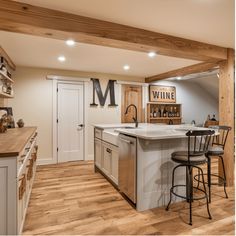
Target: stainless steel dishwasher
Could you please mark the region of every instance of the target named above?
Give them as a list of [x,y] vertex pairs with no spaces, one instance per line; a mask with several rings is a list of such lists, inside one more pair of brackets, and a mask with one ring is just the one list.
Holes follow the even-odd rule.
[[134,203],[136,203],[136,159],[137,161],[136,154],[136,138],[121,134],[119,136],[119,168],[118,179],[119,187],[120,191],[124,194]]

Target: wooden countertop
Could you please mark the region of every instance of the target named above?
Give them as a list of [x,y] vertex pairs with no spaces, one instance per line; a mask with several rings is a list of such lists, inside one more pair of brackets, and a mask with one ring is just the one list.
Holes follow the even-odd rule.
[[6,133],[0,133],[0,158],[2,157],[6,157],[17,156],[23,149],[25,145],[26,145],[30,138],[33,134],[36,131],[37,127],[25,127],[21,128],[18,128],[8,129]]

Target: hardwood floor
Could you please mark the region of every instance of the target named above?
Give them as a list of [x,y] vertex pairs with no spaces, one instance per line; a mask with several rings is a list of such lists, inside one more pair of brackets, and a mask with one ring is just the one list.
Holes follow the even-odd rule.
[[224,199],[223,187],[213,186],[212,202],[210,208],[213,219],[208,219],[204,200],[194,202],[193,217],[193,227],[186,224],[189,215],[188,204],[184,202],[173,204],[168,212],[164,208],[158,208],[142,212],[138,212],[130,206],[114,188],[111,184],[104,179],[99,173],[94,173],[93,168],[93,162],[75,162],[65,163],[57,165],[39,166],[37,171],[24,227],[24,234],[36,235],[37,234],[97,234],[103,235],[132,234],[155,234],[159,235],[174,234],[189,235],[193,234],[206,235],[225,235],[230,234],[234,235],[234,188],[227,188],[229,199]]

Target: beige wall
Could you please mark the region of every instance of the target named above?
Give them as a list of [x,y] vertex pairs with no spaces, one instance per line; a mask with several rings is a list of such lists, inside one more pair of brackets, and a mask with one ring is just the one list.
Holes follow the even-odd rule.
[[[14,86],[15,95],[14,99],[9,99],[5,101],[5,105],[12,106],[15,120],[16,122],[19,118],[23,118],[27,126],[37,126],[39,133],[38,143],[39,145],[39,158],[42,159],[52,160],[52,113],[53,109],[52,90],[52,80],[46,80],[46,75],[52,75],[69,76],[81,78],[98,78],[101,80],[101,84],[103,91],[109,79],[144,82],[144,79],[139,77],[134,77],[88,72],[80,72],[59,70],[35,68],[17,67],[16,71],[13,75],[15,81]],[[87,109],[88,131],[88,154],[91,158],[93,154],[93,144],[92,140],[93,134],[92,124],[97,123],[113,123],[120,122],[120,105],[116,108],[111,108],[107,107],[107,102],[104,108],[99,107],[95,108],[88,105],[92,102],[92,84],[89,83],[87,91],[87,102],[85,105]],[[116,86],[116,99],[118,104],[120,100],[120,95],[118,86]]]

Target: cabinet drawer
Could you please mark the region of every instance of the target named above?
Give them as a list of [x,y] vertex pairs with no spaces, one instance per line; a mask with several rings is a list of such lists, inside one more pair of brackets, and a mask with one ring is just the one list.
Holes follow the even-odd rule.
[[104,174],[108,177],[117,185],[118,185],[118,147],[103,141],[102,144],[102,170]]
[[95,134],[95,138],[102,139],[102,130],[100,129],[95,128],[94,134],[95,132],[94,136]]
[[108,144],[104,142],[102,142],[102,155],[103,153],[102,160],[102,169],[103,173],[107,175],[108,177],[110,176],[111,168],[111,153],[112,153],[111,149],[110,149]]

